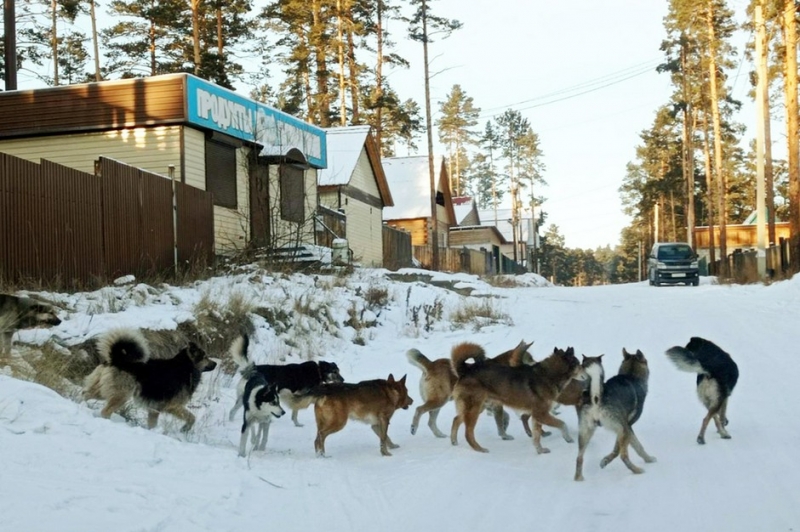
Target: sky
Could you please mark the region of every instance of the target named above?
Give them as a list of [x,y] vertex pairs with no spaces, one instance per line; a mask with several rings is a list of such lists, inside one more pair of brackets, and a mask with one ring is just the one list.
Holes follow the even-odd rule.
[[[622,209],[619,192],[628,162],[634,160],[640,132],[650,127],[658,107],[667,102],[672,92],[668,76],[654,71],[664,55],[658,49],[665,35],[662,22],[668,7],[668,1],[616,0],[576,0],[567,2],[544,0],[496,0],[490,3],[455,0],[434,0],[431,9],[434,14],[460,20],[464,27],[431,47],[432,96],[435,109],[457,82],[482,110],[481,124],[510,107],[521,111],[540,138],[544,156],[546,185],[536,193],[548,199],[542,208],[549,214],[545,225],[556,224],[568,247],[591,248],[618,243],[621,229],[631,222]],[[414,54],[422,57],[421,45],[404,44],[401,51],[413,63],[409,71],[395,71],[390,80],[400,93],[424,102],[422,60],[414,61]],[[743,99],[747,88],[743,74],[750,68],[747,64],[735,77],[734,96]],[[728,1],[739,17],[744,16],[746,0]],[[750,109],[744,108],[741,119],[746,122]]]
[[[389,281],[384,270],[358,270],[351,276],[270,275],[254,269],[238,275],[198,282],[186,287],[129,285],[76,294],[39,294],[62,305],[60,326],[17,333],[13,352],[45,342],[52,334],[68,347],[119,325],[169,330],[197,316],[195,305],[204,298],[224,306],[237,294],[262,307],[286,306],[303,299],[299,308],[327,308],[337,327],[323,328],[313,313],[293,312],[283,333],[255,314],[250,357],[259,362],[294,362],[313,356],[336,362],[348,382],[407,375],[412,407],[395,413],[388,434],[400,446],[391,457],[381,457],[377,439],[368,426],[354,421],[326,439],[327,459],[314,456],[314,407],[299,412],[300,429],[286,416],[273,422],[266,451],[237,457],[240,422],[226,419],[235,397],[236,379],[216,371],[206,374],[189,406],[198,420],[188,435],[178,432],[181,423],[164,414],[154,430],[143,429],[146,413],[133,406],[130,423],[115,414],[109,421],[98,416],[102,404],[69,400],[44,387],[10,377],[8,368],[0,367],[0,510],[2,531],[73,532],[213,532],[250,530],[427,532],[452,531],[596,531],[646,530],[656,532],[723,530],[733,532],[800,530],[800,507],[797,503],[799,425],[796,420],[800,366],[795,359],[800,279],[764,285],[721,285],[704,276],[699,287],[648,287],[647,282],[597,287],[553,287],[533,274],[516,277],[518,288],[494,288],[474,276],[437,274],[435,279],[472,292],[470,297],[430,284]],[[516,439],[501,441],[490,416],[480,415],[475,438],[491,452],[480,454],[467,447],[461,430],[457,446],[431,435],[425,416],[415,436],[408,430],[419,399],[420,370],[408,363],[404,352],[415,347],[432,359],[446,357],[457,342],[474,341],[494,355],[518,345],[520,340],[534,341],[530,353],[540,361],[556,347],[573,346],[578,354],[603,355],[606,379],[617,373],[623,348],[644,352],[651,372],[644,412],[634,427],[640,442],[658,462],[646,464],[632,452],[631,460],[646,472],[634,476],[618,459],[602,470],[598,463],[614,446],[614,434],[599,427],[586,451],[583,484],[573,480],[577,447],[554,434],[542,440],[552,452],[538,456],[513,413],[508,432]],[[722,440],[710,426],[703,446],[695,441],[705,411],[695,395],[695,375],[678,371],[663,354],[668,347],[685,344],[695,335],[711,340],[733,356],[741,375],[728,407],[730,440]],[[350,308],[361,309],[367,288],[387,289],[389,305],[366,316],[378,325],[362,331],[364,346],[352,342],[357,332],[343,324]],[[477,302],[491,307],[497,320],[458,327],[453,313]],[[440,302],[443,316],[428,330],[412,322],[413,309]],[[558,414],[575,437],[577,422],[574,409],[562,406]],[[447,433],[455,410],[449,402],[439,414],[439,428]]]
[[[571,1],[535,0],[494,0],[488,10],[486,2],[465,2],[461,0],[434,0],[431,5],[432,13],[461,21],[464,28],[431,45],[431,91],[435,121],[440,104],[456,82],[473,98],[476,106],[481,108],[480,125],[509,108],[520,110],[540,137],[546,169],[544,176],[547,186],[537,188],[536,195],[546,197],[547,225],[556,224],[568,247],[591,248],[619,243],[620,231],[631,221],[623,212],[619,191],[628,163],[634,160],[640,132],[650,127],[658,107],[667,102],[672,91],[667,74],[658,74],[654,68],[664,59],[658,48],[665,35],[662,23],[668,7],[668,0],[575,0]],[[388,80],[402,98],[415,98],[424,113],[424,92],[421,44],[408,41],[405,23],[394,20],[388,28],[400,54],[410,62],[410,68],[390,71]],[[737,118],[746,125],[756,118],[749,104],[747,74],[751,67],[746,61],[730,75],[733,96],[746,104]],[[728,0],[741,22],[748,0]],[[20,74],[21,88],[32,88],[34,81]],[[742,52],[746,36],[739,33],[735,46]],[[424,137],[418,141],[418,153],[426,153]],[[777,146],[782,138],[778,131],[772,135]],[[398,155],[410,155],[403,146],[398,146]],[[101,27],[108,17],[101,10]],[[434,151],[444,151],[437,141]]]

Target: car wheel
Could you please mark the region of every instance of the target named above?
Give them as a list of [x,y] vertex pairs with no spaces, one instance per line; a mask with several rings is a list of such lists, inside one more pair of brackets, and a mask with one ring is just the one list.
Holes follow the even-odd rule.
[[695,279],[694,281],[693,279],[692,286],[699,286],[699,279]]

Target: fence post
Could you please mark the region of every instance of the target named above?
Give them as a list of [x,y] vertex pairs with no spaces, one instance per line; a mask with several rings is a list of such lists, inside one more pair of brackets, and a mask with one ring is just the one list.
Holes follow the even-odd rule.
[[173,250],[174,272],[177,279],[178,271],[178,239],[177,216],[177,199],[175,175],[175,165],[171,164],[168,167],[168,174],[171,180],[172,186],[173,233]]

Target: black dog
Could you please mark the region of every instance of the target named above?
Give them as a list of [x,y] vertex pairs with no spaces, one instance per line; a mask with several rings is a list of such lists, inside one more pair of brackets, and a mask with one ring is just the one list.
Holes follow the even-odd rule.
[[[298,411],[308,407],[312,401],[307,395],[297,393],[306,391],[322,384],[340,383],[344,382],[338,367],[335,363],[323,361],[311,361],[281,365],[261,364],[257,365],[247,359],[249,340],[246,335],[242,335],[234,341],[229,351],[233,359],[240,368],[240,372],[244,375],[251,366],[264,377],[269,384],[274,385],[279,392],[280,398],[288,408],[292,409],[292,420],[297,427],[303,426],[297,420]],[[237,400],[230,412],[229,419],[233,420],[238,410],[243,404],[243,398],[246,382],[244,378],[239,381],[237,389]]]
[[718,432],[723,439],[731,439],[730,435],[724,427],[729,423],[726,415],[728,400],[738,380],[739,374],[738,367],[729,354],[710,341],[697,337],[692,337],[686,347],[674,346],[665,353],[681,371],[697,373],[697,395],[708,411],[702,423],[700,432],[697,438],[699,444],[705,444],[704,435],[709,422],[713,417]]

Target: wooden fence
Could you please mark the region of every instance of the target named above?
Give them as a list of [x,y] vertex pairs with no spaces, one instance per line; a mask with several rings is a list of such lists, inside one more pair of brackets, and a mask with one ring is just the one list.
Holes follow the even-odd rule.
[[[800,264],[797,253],[792,251],[798,249],[798,238],[793,239],[780,237],[777,245],[769,246],[766,250],[766,272],[768,277],[773,279],[789,277],[800,270]],[[751,249],[735,249],[727,258],[730,277],[736,281],[745,282],[756,278],[758,266],[757,250]],[[714,264],[710,265],[710,275],[721,275],[721,261],[717,260]]]
[[316,241],[317,245],[332,248],[333,240],[339,238],[346,238],[346,214],[320,205],[317,209],[315,225]]
[[[440,271],[469,273],[477,275],[492,275],[497,274],[494,259],[490,251],[479,250],[464,247],[460,248],[439,248]],[[428,246],[413,246],[414,256],[423,268],[430,269],[433,262],[432,257],[432,248]],[[511,266],[514,262],[507,258],[508,264],[504,262],[505,268],[500,273],[514,273],[516,269]]]
[[383,225],[382,231],[383,253],[383,267],[395,271],[401,268],[413,266],[413,260],[411,238],[411,234],[387,225]]
[[[53,287],[82,287],[127,274],[142,276],[169,274],[175,267],[175,235],[173,229],[173,202],[172,183],[169,179],[105,158],[99,158],[96,174],[89,174],[45,160],[39,164],[0,153],[0,282],[13,283],[35,280]],[[214,250],[213,194],[176,182],[177,221],[177,264],[184,268],[201,261],[212,261]]]

